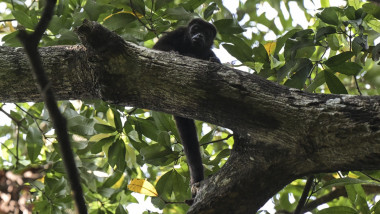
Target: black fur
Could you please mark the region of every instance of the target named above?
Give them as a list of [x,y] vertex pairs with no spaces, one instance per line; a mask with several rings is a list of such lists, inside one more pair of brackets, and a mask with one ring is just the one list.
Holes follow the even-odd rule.
[[[220,61],[211,49],[216,35],[216,28],[211,24],[201,19],[194,19],[185,27],[181,27],[165,35],[154,45],[154,49],[165,51],[175,51],[182,55],[189,56],[195,58],[212,61],[220,63]],[[178,116],[174,116],[184,149],[189,167],[191,180],[192,185],[199,182],[204,179],[204,174],[202,162],[196,129],[193,119],[184,118]],[[196,193],[193,192],[193,198]]]

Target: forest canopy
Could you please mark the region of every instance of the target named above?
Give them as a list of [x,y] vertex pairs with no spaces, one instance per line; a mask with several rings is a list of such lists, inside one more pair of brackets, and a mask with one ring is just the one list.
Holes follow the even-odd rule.
[[[369,131],[376,137],[379,111],[377,101],[371,105],[369,96],[378,97],[380,85],[380,4],[375,1],[348,0],[344,1],[315,0],[294,0],[288,1],[266,0],[235,1],[232,7],[230,1],[189,0],[183,1],[169,0],[58,0],[50,21],[38,45],[45,60],[50,47],[82,51],[85,56],[90,46],[82,46],[83,40],[78,29],[88,21],[95,21],[129,43],[150,49],[164,33],[185,25],[193,18],[201,18],[215,25],[218,32],[214,44],[214,49],[226,69],[242,69],[248,75],[257,76],[278,85],[278,89],[299,93],[312,94],[310,100],[305,101],[307,107],[313,107],[312,98],[325,97],[330,98],[332,94],[357,95],[359,101],[373,108]],[[67,121],[67,127],[88,213],[186,213],[190,206],[189,172],[178,132],[169,106],[165,113],[149,109],[123,105],[116,99],[110,100],[76,97],[64,86],[52,86],[65,92],[56,91],[59,109]],[[15,70],[21,73],[27,60],[21,62],[18,58],[7,57],[17,52],[23,43],[19,36],[20,32],[32,33],[38,25],[48,1],[1,0],[0,5],[0,74],[4,75],[0,82],[1,94],[0,114],[2,118],[0,129],[0,193],[0,213],[15,213],[19,210],[28,213],[74,213],[75,209],[72,193],[57,139],[57,133],[46,106],[33,91],[24,91],[17,96],[11,96],[18,86],[7,88],[6,82],[17,82],[18,72],[10,72],[11,65],[17,65]],[[270,201],[257,213],[380,213],[380,168],[368,170],[341,168],[345,170],[326,170],[322,172],[299,174],[273,194],[261,192],[261,200]],[[217,118],[229,118],[234,112],[210,116],[217,124],[195,120],[206,178],[211,177],[222,170],[233,151],[234,143],[244,138],[240,131],[220,125],[229,123]],[[264,116],[270,118],[286,117],[272,110],[278,104],[273,102]],[[343,130],[349,125],[342,123],[334,131],[339,139],[349,138]],[[268,136],[255,136],[259,139],[269,139],[275,127],[263,127]],[[100,58],[77,58],[90,65]],[[280,152],[264,158],[276,162],[278,156],[285,155]],[[216,102],[214,106],[226,106],[233,105],[226,100]],[[379,142],[368,149],[379,155]],[[277,186],[276,177],[261,181]],[[68,54],[60,54],[62,64],[57,65],[70,69],[70,65],[61,66]],[[318,145],[300,145],[313,152]],[[118,82],[110,80],[108,87],[119,88]],[[236,91],[244,91],[239,81],[233,86]],[[213,70],[212,62],[204,62],[203,67]],[[289,106],[301,109],[301,104],[289,102]],[[188,115],[201,118],[193,108]],[[355,124],[368,122],[355,116]],[[293,123],[277,125],[292,129]],[[333,153],[332,158],[343,159],[339,153]],[[315,124],[310,129],[320,130],[321,124]],[[363,133],[363,126],[351,132]],[[134,85],[127,85],[124,90],[133,90]],[[234,200],[238,201],[246,195],[237,195]],[[260,141],[252,150],[261,149]],[[181,93],[179,89],[168,92],[172,94]],[[252,131],[257,123],[243,131]],[[190,96],[207,96],[193,92]],[[356,115],[369,116],[357,110]],[[229,124],[245,124],[243,120]],[[333,100],[328,104],[340,106]],[[235,112],[243,117],[246,112]],[[229,92],[225,96],[231,96],[235,91]],[[265,205],[258,200],[258,207]],[[215,89],[209,93],[221,93]],[[60,78],[69,82],[74,80]],[[371,159],[378,161],[378,156]],[[337,142],[326,142],[333,145]],[[43,61],[44,66],[49,62]]]

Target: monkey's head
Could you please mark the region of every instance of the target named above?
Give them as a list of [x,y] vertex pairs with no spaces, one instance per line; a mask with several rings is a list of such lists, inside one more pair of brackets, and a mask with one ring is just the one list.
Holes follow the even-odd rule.
[[190,39],[193,48],[200,50],[204,50],[209,49],[211,48],[216,35],[216,28],[211,24],[201,19],[193,19],[188,25],[188,35]]

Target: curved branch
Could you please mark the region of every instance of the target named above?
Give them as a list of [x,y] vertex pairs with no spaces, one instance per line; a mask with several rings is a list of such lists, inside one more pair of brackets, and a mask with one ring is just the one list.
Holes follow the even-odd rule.
[[[55,99],[50,83],[46,74],[45,73],[40,55],[38,51],[38,44],[47,28],[50,21],[53,15],[56,2],[56,0],[48,0],[40,20],[36,27],[35,31],[31,34],[29,34],[25,31],[20,31],[19,37],[29,58],[30,63],[35,76],[50,116],[52,119],[55,130],[57,134],[57,138],[59,143],[65,168],[74,196],[75,203],[78,211],[81,214],[86,214],[87,210],[80,181],[79,175],[73,155],[67,130],[67,122],[60,112]],[[18,146],[18,136],[17,138],[17,148]],[[18,157],[16,152],[16,154],[16,160]]]

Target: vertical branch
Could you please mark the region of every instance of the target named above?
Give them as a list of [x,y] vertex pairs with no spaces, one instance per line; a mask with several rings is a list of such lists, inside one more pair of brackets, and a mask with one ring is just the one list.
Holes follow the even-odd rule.
[[76,166],[67,131],[67,122],[60,112],[58,107],[49,81],[45,73],[37,47],[39,42],[49,23],[53,15],[56,2],[56,0],[48,0],[40,21],[36,27],[34,33],[28,34],[24,31],[19,31],[19,37],[24,47],[27,54],[35,77],[38,83],[38,85],[51,119],[56,132],[59,145],[66,172],[71,186],[78,213],[83,214],[87,213],[87,210],[80,181],[78,170]]
[[20,125],[21,124],[17,123],[17,127],[16,138],[16,169],[18,168],[19,160],[19,141],[20,129]]
[[294,212],[294,214],[300,214],[302,211],[306,202],[306,200],[309,194],[309,192],[312,186],[314,179],[314,175],[310,175],[312,176],[309,176],[305,185],[303,192],[296,208]]

